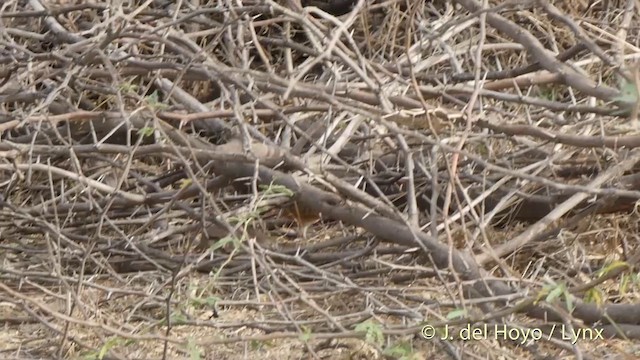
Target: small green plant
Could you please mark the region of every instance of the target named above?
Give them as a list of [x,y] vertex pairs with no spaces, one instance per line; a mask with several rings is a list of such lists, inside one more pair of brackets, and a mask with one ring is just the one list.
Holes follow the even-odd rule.
[[[182,325],[186,323],[187,323],[188,319],[185,315],[179,312],[174,312],[170,315],[171,325],[174,326]],[[166,317],[160,321],[161,326],[162,325],[167,325]]]
[[249,229],[252,223],[260,218],[261,213],[260,209],[256,209],[256,210],[241,214],[242,215],[233,216],[228,219],[230,224],[241,227],[243,231],[243,236],[239,239],[235,237],[233,238],[235,241],[234,245],[239,246],[240,242],[245,240]]
[[182,189],[183,189],[189,186],[193,183],[192,179],[188,178],[184,179],[182,179],[178,182],[179,184],[179,188]]
[[228,244],[233,244],[236,249],[239,245],[239,239],[238,239],[234,236],[226,236],[211,244],[212,245],[208,248],[212,251],[219,249],[227,245]]
[[372,321],[368,320],[361,323],[356,326],[355,329],[356,332],[360,332],[365,334],[365,341],[374,345],[381,346],[384,342],[384,337],[381,325]]
[[416,360],[419,358],[410,344],[406,342],[400,342],[389,347],[384,350],[383,354],[390,357],[400,360]]
[[95,358],[101,360],[106,356],[109,351],[110,350],[124,343],[126,344],[128,342],[124,339],[119,337],[111,337],[103,345]]
[[190,360],[200,360],[202,357],[202,351],[193,338],[190,337],[187,344],[186,349]]
[[631,273],[627,274],[623,273],[621,276],[620,285],[620,290],[619,290],[621,295],[626,295],[629,291],[630,287],[634,288],[638,285],[639,278],[637,273]]
[[312,332],[311,329],[305,326],[302,326],[303,333],[301,335],[300,333],[299,339],[305,343],[311,340],[312,336]]
[[633,82],[624,79],[620,87],[620,93],[614,100],[626,103],[633,104],[637,104],[638,100],[638,89],[637,85]]
[[465,309],[456,309],[451,311],[446,315],[446,319],[449,320],[457,319],[466,317],[468,314],[467,310]]
[[250,342],[250,346],[251,350],[257,351],[255,350],[261,350],[263,346],[263,342],[255,340],[251,340]]
[[613,113],[613,115],[620,116],[629,116],[636,117],[638,112],[639,100],[638,85],[635,81],[631,81],[624,79],[621,84],[619,91],[619,95],[613,98],[613,99],[619,109]]
[[169,106],[159,100],[159,94],[157,90],[154,91],[154,92],[146,97],[146,100],[149,107],[153,110],[160,110],[165,109]]
[[81,354],[81,359],[86,360],[98,360],[99,358],[99,352],[97,351],[86,351]]
[[565,283],[559,283],[557,284],[549,284],[544,286],[542,290],[540,295],[538,296],[538,300],[544,297],[546,302],[551,303],[555,301],[556,299],[563,298],[566,304],[567,309],[570,313],[574,311],[575,305],[575,298],[568,290]]
[[631,268],[629,264],[627,262],[621,261],[614,261],[609,264],[598,271],[596,274],[599,278],[606,276],[612,272],[616,270],[624,268],[629,269]]
[[190,299],[191,303],[196,306],[203,307],[214,308],[220,300],[220,297],[210,296],[209,297],[201,298],[194,298]]
[[118,85],[119,90],[125,93],[135,93],[138,91],[139,87],[139,86],[135,84],[134,85],[132,81],[129,81],[119,84],[119,87]]
[[154,133],[155,129],[152,127],[144,127],[140,129],[139,129],[137,133],[140,136],[146,136],[144,137],[152,136]]
[[551,101],[555,101],[557,96],[556,94],[556,90],[553,88],[545,87],[540,89],[540,96],[545,99]]
[[290,197],[291,197],[295,195],[291,190],[284,186],[271,183],[272,184],[266,185],[259,185],[259,189],[263,191],[265,196],[269,195],[280,194]]
[[584,295],[584,301],[588,303],[592,303],[597,305],[599,306],[604,304],[604,297],[603,292],[599,289],[595,287],[587,290]]
[[251,350],[253,351],[257,351],[261,350],[265,347],[273,347],[273,343],[269,341],[267,341],[252,340],[249,344]]

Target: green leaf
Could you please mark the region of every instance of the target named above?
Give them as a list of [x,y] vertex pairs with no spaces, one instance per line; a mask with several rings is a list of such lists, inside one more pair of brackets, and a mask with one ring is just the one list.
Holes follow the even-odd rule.
[[299,339],[304,342],[307,342],[311,340],[312,336],[312,334],[311,329],[305,326],[302,326],[303,332],[304,333],[300,334]]
[[560,297],[565,291],[566,289],[564,285],[563,284],[559,284],[556,286],[550,291],[545,300],[547,302],[552,302],[556,299]]
[[236,244],[236,240],[235,237],[231,236],[226,236],[213,243],[210,247],[211,250],[216,250],[223,247],[229,243]]
[[467,310],[465,309],[457,309],[450,312],[446,315],[446,319],[449,320],[461,318],[463,318],[467,316]]
[[627,103],[637,103],[638,99],[638,90],[636,84],[625,80],[620,89],[620,94],[613,100],[621,101]]
[[373,321],[368,320],[359,324],[355,327],[355,331],[358,332],[365,333],[365,340],[371,344],[380,345],[384,343],[384,337],[381,326]]
[[155,129],[152,127],[144,127],[140,129],[137,132],[139,136],[152,136],[154,133]]
[[260,188],[263,192],[264,190],[265,195],[280,194],[290,197],[294,196],[296,194],[295,193],[285,186],[273,184],[268,184],[270,185],[259,185],[259,190]]
[[627,262],[616,260],[618,261],[614,261],[599,271],[598,272],[599,277],[601,277],[605,276],[615,270],[622,268],[630,268],[630,266]]
[[549,293],[551,288],[549,285],[545,285],[537,295],[535,300],[534,301],[534,305],[536,305],[540,302],[539,301],[546,297]]
[[98,354],[97,359],[102,360],[108,352],[110,350],[115,347],[119,343],[121,339],[117,337],[110,337],[101,348],[99,353]]
[[157,90],[154,91],[154,92],[146,97],[147,102],[149,106],[150,107],[155,110],[159,110],[167,108],[168,106],[167,104],[163,103],[159,100],[159,94]]
[[139,88],[139,86],[131,82],[127,82],[119,85],[118,88],[122,91],[126,93],[136,93]]
[[632,283],[631,278],[630,276],[625,276],[624,272],[621,276],[620,283],[620,287],[619,291],[621,295],[626,295],[628,291],[630,284]]
[[602,295],[602,291],[597,288],[592,288],[590,289],[589,289],[585,292],[584,301],[589,303],[593,303],[599,306],[603,304],[604,303],[604,299]]
[[574,301],[574,297],[570,292],[566,291],[564,294],[565,301],[567,305],[567,310],[570,312],[568,313],[572,313],[575,308]]

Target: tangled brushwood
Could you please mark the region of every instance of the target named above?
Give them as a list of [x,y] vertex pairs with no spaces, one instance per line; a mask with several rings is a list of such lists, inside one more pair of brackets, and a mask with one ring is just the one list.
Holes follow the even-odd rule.
[[637,203],[640,196],[640,128],[638,117],[640,10],[635,0],[606,1],[226,0],[114,0],[110,1],[8,0],[0,2],[0,349],[3,358],[154,359],[461,359],[470,357],[512,359],[640,357],[640,246]]

